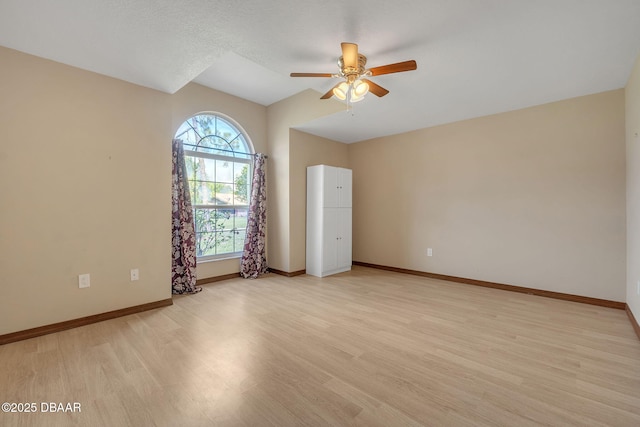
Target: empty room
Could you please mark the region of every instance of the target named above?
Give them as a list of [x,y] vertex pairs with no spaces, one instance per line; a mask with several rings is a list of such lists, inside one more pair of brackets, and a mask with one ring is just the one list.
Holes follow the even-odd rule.
[[0,0],[0,426],[639,426],[640,418],[640,2],[632,0],[550,0],[260,1],[179,0],[73,1]]

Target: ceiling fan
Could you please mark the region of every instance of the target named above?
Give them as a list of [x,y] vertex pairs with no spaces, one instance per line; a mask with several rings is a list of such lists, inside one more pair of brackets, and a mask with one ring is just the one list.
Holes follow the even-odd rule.
[[344,81],[337,84],[330,90],[321,97],[321,99],[328,99],[334,96],[341,100],[346,100],[349,102],[357,102],[363,99],[366,93],[370,92],[379,97],[385,96],[389,91],[364,77],[376,76],[400,72],[416,70],[417,66],[416,60],[412,60],[365,69],[367,58],[358,52],[358,45],[354,43],[341,42],[342,54],[338,60],[338,65],[340,69],[339,73],[335,74],[327,73],[291,73],[290,77],[323,77],[344,78]]

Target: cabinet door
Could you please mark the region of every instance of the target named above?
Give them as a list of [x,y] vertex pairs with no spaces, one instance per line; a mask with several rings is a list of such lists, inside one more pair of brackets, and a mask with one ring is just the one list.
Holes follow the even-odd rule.
[[349,169],[337,168],[336,172],[337,176],[338,202],[338,207],[352,207],[352,171]]
[[324,166],[322,171],[323,193],[323,207],[339,207],[339,188],[338,179],[337,168],[328,166]]
[[352,208],[339,208],[337,215],[337,237],[338,235],[337,244],[337,268],[350,267],[352,263]]
[[335,270],[338,266],[338,254],[337,250],[339,240],[338,236],[339,218],[339,208],[324,208],[323,229],[322,266],[322,272],[325,272]]
[[348,169],[325,166],[323,172],[323,207],[352,207],[352,171]]

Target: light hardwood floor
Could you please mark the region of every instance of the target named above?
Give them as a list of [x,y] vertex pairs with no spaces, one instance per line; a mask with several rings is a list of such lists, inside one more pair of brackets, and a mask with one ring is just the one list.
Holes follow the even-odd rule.
[[379,426],[585,425],[640,426],[640,344],[624,311],[365,268],[356,266],[353,271],[322,279],[309,276],[288,278],[271,274],[257,280],[234,279],[205,286],[201,294],[173,298],[175,305],[0,347],[0,402],[80,402],[82,413],[0,414],[0,426],[53,426],[191,426],[228,425],[251,426],[346,425]]

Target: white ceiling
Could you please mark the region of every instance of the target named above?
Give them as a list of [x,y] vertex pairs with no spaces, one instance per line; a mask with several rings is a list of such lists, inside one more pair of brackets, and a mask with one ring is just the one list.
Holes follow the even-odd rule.
[[640,52],[640,0],[337,0],[241,0],[0,0],[0,45],[170,93],[193,81],[267,106],[311,87],[323,94],[337,82],[331,78],[289,78],[289,72],[336,72],[341,41],[356,42],[371,67],[412,59],[419,63],[416,71],[371,78],[391,92],[381,99],[369,94],[364,101],[355,105],[352,113],[338,113],[298,126],[302,130],[341,142],[352,142],[623,87]]

